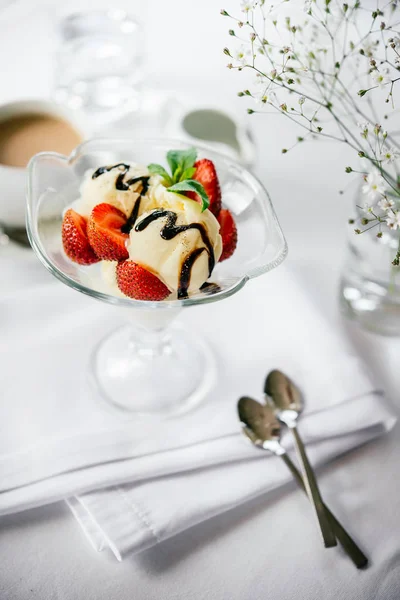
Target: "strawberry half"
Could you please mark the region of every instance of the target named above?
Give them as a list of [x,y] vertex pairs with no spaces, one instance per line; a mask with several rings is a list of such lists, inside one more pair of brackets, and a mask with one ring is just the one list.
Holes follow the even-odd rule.
[[118,264],[116,270],[117,282],[119,289],[127,296],[139,300],[160,301],[165,299],[171,293],[165,285],[158,277],[140,265],[129,259]]
[[[221,209],[221,192],[218,178],[215,167],[212,161],[208,159],[201,159],[195,162],[194,167],[196,170],[192,178],[202,184],[209,198],[210,203],[209,209],[217,218]],[[195,192],[187,192],[187,196],[196,201],[200,201],[200,199]]]
[[88,222],[88,235],[89,241],[94,251],[99,258],[104,260],[117,261],[127,259],[129,256],[125,243],[129,236],[128,234],[122,233],[121,229],[127,220],[123,212],[108,203],[101,203],[94,207]]
[[65,253],[72,261],[82,265],[89,265],[97,262],[100,260],[91,247],[89,241],[87,233],[87,219],[72,209],[68,209],[64,216],[62,224],[62,241]]
[[225,260],[232,256],[236,248],[237,244],[237,228],[235,222],[231,213],[228,209],[222,209],[219,214],[218,219],[220,226],[220,234],[222,238],[223,249],[222,254],[219,260],[220,262]]

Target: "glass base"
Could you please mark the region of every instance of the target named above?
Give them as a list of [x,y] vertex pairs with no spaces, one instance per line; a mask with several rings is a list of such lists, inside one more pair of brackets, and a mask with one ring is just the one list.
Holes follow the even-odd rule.
[[183,413],[195,407],[205,398],[215,382],[216,372],[214,357],[209,347],[196,335],[177,327],[170,327],[166,333],[137,331],[128,326],[116,331],[102,340],[92,356],[90,376],[97,392],[108,405],[126,414],[160,417],[172,417]]
[[386,336],[400,336],[400,292],[398,286],[391,287],[353,275],[350,277],[343,277],[340,286],[340,303],[343,314],[359,323],[365,329]]

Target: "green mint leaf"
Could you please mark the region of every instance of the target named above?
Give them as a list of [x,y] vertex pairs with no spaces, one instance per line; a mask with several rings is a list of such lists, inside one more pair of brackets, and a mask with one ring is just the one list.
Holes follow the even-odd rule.
[[183,167],[183,171],[193,167],[197,157],[197,153],[196,149],[192,147],[192,148],[188,149],[185,154],[184,156]]
[[179,151],[174,151],[172,150],[167,153],[167,161],[171,170],[173,176],[179,164],[179,159],[178,155]]
[[163,177],[164,182],[167,186],[172,184],[172,180],[169,174],[168,173],[162,165],[152,163],[148,165],[148,169],[151,175],[156,174],[157,174]]
[[194,174],[196,170],[196,168],[192,167],[188,168],[186,168],[183,172],[180,178],[181,181],[183,181],[191,179]]
[[172,182],[174,184],[178,182],[182,179],[181,174],[182,176],[182,166],[180,163],[176,169],[173,175]]
[[195,148],[190,148],[187,150],[170,150],[167,154],[167,160],[170,167],[173,178],[175,182],[178,181],[176,174],[178,167],[181,167],[181,173],[187,169],[193,167],[197,157],[197,153]]
[[200,182],[193,180],[184,180],[186,181],[181,181],[166,189],[171,192],[178,193],[188,191],[192,191],[198,194],[202,201],[202,213],[208,208],[209,204],[209,199],[207,194],[204,188]]

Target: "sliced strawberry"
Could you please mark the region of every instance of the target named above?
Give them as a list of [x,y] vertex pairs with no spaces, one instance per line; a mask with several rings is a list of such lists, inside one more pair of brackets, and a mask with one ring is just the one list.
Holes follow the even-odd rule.
[[[209,209],[217,218],[221,209],[221,192],[218,178],[215,167],[212,161],[208,159],[201,159],[195,162],[194,166],[196,170],[192,178],[202,184],[209,198],[210,203]],[[200,201],[199,196],[194,192],[188,192],[187,196],[194,200]]]
[[125,243],[129,236],[128,234],[122,233],[121,229],[127,220],[123,212],[108,203],[101,203],[94,207],[88,222],[88,237],[93,250],[100,259],[113,261],[127,259],[129,256]]
[[100,260],[91,247],[88,239],[87,230],[87,219],[72,209],[68,209],[64,216],[62,224],[62,241],[65,253],[71,260],[79,264],[88,265],[98,262]]
[[236,248],[237,242],[237,228],[235,222],[231,213],[228,209],[222,209],[219,214],[218,219],[220,226],[220,234],[222,238],[223,248],[222,254],[219,260],[220,262],[225,260],[231,256],[234,252]]
[[158,277],[140,265],[130,260],[118,263],[116,271],[118,288],[126,295],[131,298],[139,300],[160,301],[165,299],[170,293],[169,289],[165,285]]

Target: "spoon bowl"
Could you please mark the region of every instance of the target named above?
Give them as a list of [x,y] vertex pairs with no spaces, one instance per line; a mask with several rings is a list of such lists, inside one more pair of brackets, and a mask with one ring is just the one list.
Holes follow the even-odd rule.
[[302,396],[299,389],[288,377],[278,370],[272,370],[268,375],[265,381],[264,388],[264,393],[269,397],[273,399],[273,405],[274,413],[277,414],[282,422],[287,423],[296,421],[303,408]]
[[267,405],[263,405],[251,398],[246,396],[239,399],[238,404],[238,413],[239,419],[242,424],[244,433],[255,446],[278,454],[284,452],[280,444],[281,427],[271,407]]

